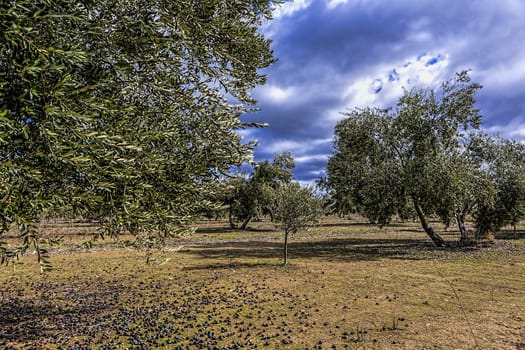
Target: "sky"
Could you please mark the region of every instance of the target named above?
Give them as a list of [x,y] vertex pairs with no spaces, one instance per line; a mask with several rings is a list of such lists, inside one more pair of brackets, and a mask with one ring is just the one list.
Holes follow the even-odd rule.
[[287,2],[275,10],[275,18],[260,28],[265,36],[273,40],[272,48],[279,62],[261,72],[267,75],[267,83],[255,89],[252,94],[258,102],[259,112],[244,116],[244,121],[269,123],[268,128],[243,130],[244,140],[258,140],[258,146],[255,151],[255,161],[270,160],[278,153],[291,152],[295,160],[294,179],[304,183],[310,183],[325,175],[326,163],[332,152],[334,126],[345,116],[340,113],[359,107],[392,107],[406,88],[435,88],[443,81],[452,79],[457,71],[470,70],[471,81],[483,84],[483,89],[477,93],[477,105],[483,117],[483,130],[507,138],[525,140],[525,0],[296,0]]

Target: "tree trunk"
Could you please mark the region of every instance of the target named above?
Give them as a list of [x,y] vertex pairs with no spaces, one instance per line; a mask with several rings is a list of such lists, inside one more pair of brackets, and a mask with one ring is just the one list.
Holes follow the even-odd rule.
[[418,202],[413,198],[414,207],[415,209],[421,224],[425,232],[429,237],[432,241],[435,246],[438,247],[447,247],[447,244],[441,236],[435,232],[435,231],[429,224]]
[[244,220],[240,228],[243,230],[246,229],[246,228],[248,224],[252,218],[250,215],[249,217]]
[[284,244],[283,261],[284,259],[283,264],[286,265],[288,264],[288,231],[285,231]]
[[233,229],[237,228],[235,222],[234,224],[233,216],[231,210],[229,210],[229,220],[230,228]]
[[487,238],[489,231],[488,225],[481,224],[476,228],[475,235],[475,242],[480,243],[480,242],[483,238]]
[[460,244],[463,245],[467,245],[469,242],[469,235],[467,230],[466,229],[464,219],[464,215],[462,214],[456,214],[456,219],[460,233]]

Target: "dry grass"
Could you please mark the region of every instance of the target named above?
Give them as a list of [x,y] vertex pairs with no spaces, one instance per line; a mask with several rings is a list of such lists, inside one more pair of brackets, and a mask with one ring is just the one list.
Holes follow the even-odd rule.
[[104,243],[95,251],[79,251],[80,239],[65,237],[63,246],[52,257],[54,271],[40,276],[32,256],[24,257],[15,270],[3,267],[0,277],[0,347],[18,349],[150,348],[171,349],[250,349],[254,348],[291,349],[525,349],[525,245],[522,239],[502,239],[483,249],[434,250],[416,224],[399,224],[380,230],[357,220],[339,223],[333,219],[314,229],[295,235],[290,244],[290,267],[281,266],[281,233],[265,222],[253,224],[254,229],[246,232],[225,229],[225,222],[204,222],[197,233],[174,242],[165,251],[156,253],[157,264],[144,265],[145,252],[115,248],[113,242]]

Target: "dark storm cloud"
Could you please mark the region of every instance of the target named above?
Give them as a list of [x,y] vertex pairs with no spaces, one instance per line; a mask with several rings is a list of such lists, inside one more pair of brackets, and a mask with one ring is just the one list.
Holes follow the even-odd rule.
[[274,40],[273,48],[280,61],[265,72],[268,76],[267,85],[256,89],[254,94],[262,111],[249,116],[245,119],[269,122],[269,128],[252,131],[246,137],[259,139],[259,147],[256,151],[256,160],[271,158],[276,152],[289,151],[298,159],[295,178],[308,182],[323,172],[330,151],[334,124],[343,117],[339,113],[348,107],[376,105],[385,107],[394,103],[406,86],[432,86],[445,79],[450,79],[456,71],[472,69],[471,77],[485,86],[477,98],[488,131],[525,138],[525,56],[525,2],[518,0],[494,1],[490,0],[470,1],[445,0],[429,1],[338,0],[296,0],[277,12],[278,17],[263,29],[266,35]]

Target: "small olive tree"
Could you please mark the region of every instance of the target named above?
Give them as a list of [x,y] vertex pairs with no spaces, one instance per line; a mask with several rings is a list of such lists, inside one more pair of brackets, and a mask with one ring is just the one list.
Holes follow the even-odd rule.
[[281,185],[276,192],[272,206],[273,216],[273,221],[279,223],[279,225],[284,231],[284,243],[283,262],[286,266],[288,262],[288,241],[289,235],[295,233],[299,230],[307,227],[316,223],[321,210],[321,202],[315,195],[311,187],[302,187],[296,182],[292,182]]

